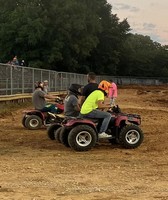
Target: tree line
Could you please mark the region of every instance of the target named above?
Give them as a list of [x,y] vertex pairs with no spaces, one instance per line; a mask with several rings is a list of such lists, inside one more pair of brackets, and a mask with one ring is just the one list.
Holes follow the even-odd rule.
[[89,71],[93,71],[98,74],[105,74],[119,76],[144,76],[148,77],[155,76],[168,77],[168,45],[161,45],[160,43],[152,41],[150,37],[137,34],[130,33],[131,29],[127,19],[121,20],[113,11],[112,6],[105,0],[47,0],[0,0],[0,62],[6,63],[16,55],[19,59],[24,59],[27,66],[69,72],[86,73]]

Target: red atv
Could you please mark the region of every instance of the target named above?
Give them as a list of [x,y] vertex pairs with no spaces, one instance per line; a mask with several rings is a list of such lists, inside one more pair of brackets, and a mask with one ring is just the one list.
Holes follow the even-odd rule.
[[59,116],[58,114],[60,114],[64,112],[64,108],[63,99],[56,99],[56,104],[55,102],[57,109],[57,113],[44,112],[40,112],[42,111],[31,109],[33,110],[27,110],[23,111],[22,125],[26,128],[32,130],[36,130],[42,127],[42,125],[47,126],[51,125],[53,123],[61,123],[64,118],[63,116]]
[[[48,132],[49,138],[52,134],[54,140],[54,138],[56,138],[60,140],[65,146],[70,147],[75,150],[78,151],[85,151],[89,150],[93,147],[94,147],[97,141],[99,140],[98,137],[99,128],[101,123],[101,120],[96,119],[72,118],[66,118],[68,119],[64,119],[62,123],[62,127],[60,127],[60,124],[54,124],[49,127]],[[110,112],[113,118],[109,124],[109,126],[107,132],[110,136],[111,134],[111,139],[107,139],[112,143],[116,143],[121,145],[124,147],[129,149],[136,148],[142,144],[144,136],[142,131],[139,126],[141,123],[141,119],[140,115],[134,114],[130,114],[122,113],[118,107],[113,107],[113,108]]]

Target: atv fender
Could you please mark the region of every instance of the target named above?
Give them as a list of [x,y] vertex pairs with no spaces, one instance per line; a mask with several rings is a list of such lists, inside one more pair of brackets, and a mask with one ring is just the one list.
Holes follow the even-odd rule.
[[65,125],[66,127],[70,127],[75,126],[79,124],[83,125],[86,124],[91,126],[95,128],[96,127],[95,123],[91,120],[87,119],[72,119],[68,121]]
[[35,115],[39,116],[42,120],[42,121],[45,120],[45,113],[42,112],[37,110],[30,110],[28,111],[24,111],[25,118],[26,117],[31,115]]

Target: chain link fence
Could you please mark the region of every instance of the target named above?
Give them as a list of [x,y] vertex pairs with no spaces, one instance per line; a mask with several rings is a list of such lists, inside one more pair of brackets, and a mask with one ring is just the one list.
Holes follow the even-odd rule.
[[[34,86],[35,82],[40,81],[48,80],[50,92],[63,91],[67,90],[71,83],[75,83],[83,85],[87,84],[87,81],[86,74],[81,74],[64,72],[60,72],[51,70],[47,70],[35,68],[16,66],[17,65],[1,64],[0,62],[0,95],[8,95],[26,93],[32,93],[34,90]],[[127,77],[105,76],[97,76],[97,82],[100,82],[102,80],[109,80],[111,79],[119,85],[127,85],[131,84],[140,85],[156,85],[167,84],[168,82],[168,78],[143,78]]]

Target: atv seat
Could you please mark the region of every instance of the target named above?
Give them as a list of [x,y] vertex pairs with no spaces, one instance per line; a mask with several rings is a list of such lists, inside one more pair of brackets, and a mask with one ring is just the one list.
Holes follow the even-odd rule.
[[95,123],[97,123],[101,121],[101,119],[91,118],[82,118],[88,120],[89,120]]

